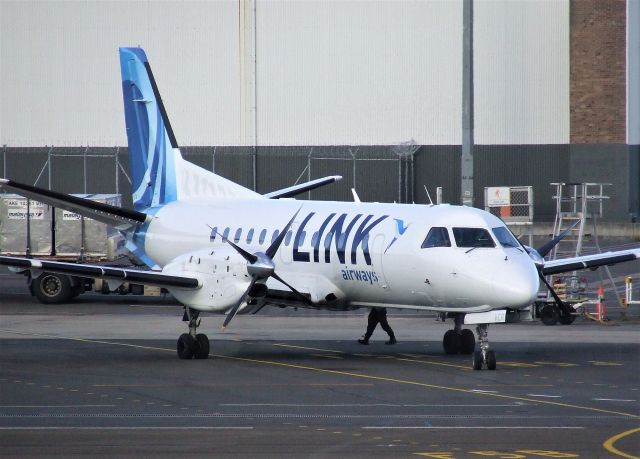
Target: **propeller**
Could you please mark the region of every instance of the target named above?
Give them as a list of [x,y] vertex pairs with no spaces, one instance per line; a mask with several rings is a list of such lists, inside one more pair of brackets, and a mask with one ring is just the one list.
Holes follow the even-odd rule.
[[575,223],[566,229],[556,237],[546,243],[537,250],[538,254],[543,258],[567,235],[570,231],[574,229],[581,220],[577,220]]
[[[578,220],[573,224],[557,236],[543,245],[538,249],[530,249],[536,253],[532,255],[523,244],[518,240],[520,244],[525,250],[534,260],[539,277],[545,285],[553,297],[555,302],[565,315],[571,315],[571,310],[567,304],[563,302],[555,290],[548,282],[542,272],[542,269],[544,262],[543,258],[571,231],[576,227],[580,220]],[[537,261],[535,255],[539,257]]]
[[286,286],[297,296],[304,302],[308,304],[313,304],[308,298],[280,277],[275,271],[275,265],[273,258],[284,240],[286,235],[302,207],[300,207],[286,225],[275,240],[270,245],[265,252],[257,252],[253,254],[245,250],[224,236],[221,236],[223,241],[228,243],[240,255],[247,261],[247,271],[251,276],[250,284],[239,300],[229,311],[222,326],[222,330],[224,330],[237,313],[240,307],[247,299],[258,282],[264,283],[271,276]]

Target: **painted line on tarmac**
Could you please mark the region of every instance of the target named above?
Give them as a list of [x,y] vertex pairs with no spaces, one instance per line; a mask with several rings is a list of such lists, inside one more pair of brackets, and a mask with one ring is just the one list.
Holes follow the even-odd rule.
[[530,430],[537,429],[559,429],[572,430],[583,429],[586,427],[580,426],[550,426],[545,426],[363,426],[362,429],[371,430],[389,430],[418,429],[446,430],[450,429],[467,430],[483,430],[506,429],[510,430],[515,429],[525,430],[532,429]]
[[605,401],[624,402],[636,402],[636,400],[628,399],[621,399],[603,398],[594,398],[591,400],[598,401]]
[[329,352],[341,354],[345,354],[345,352],[336,350],[318,348],[301,346],[296,345],[292,345],[281,343],[274,343],[273,346],[298,349],[310,350],[326,352]]
[[482,407],[486,408],[497,407],[521,407],[526,405],[522,403],[500,404],[499,405],[493,404],[387,404],[383,403],[373,404],[287,404],[265,403],[225,403],[218,406],[235,407],[257,407],[261,406],[268,407]]
[[629,459],[640,459],[640,457],[623,452],[614,447],[614,445],[617,441],[630,435],[640,433],[640,428],[636,428],[621,433],[614,436],[605,441],[602,446],[608,451],[619,456]]
[[[326,369],[280,362],[213,354],[214,357],[232,360],[256,363],[273,366],[305,370],[314,372],[347,376],[362,379],[394,383],[461,393],[487,396],[512,400],[563,407],[609,414],[627,417],[635,419],[640,419],[640,415],[636,414],[609,410],[598,408],[532,398],[521,397],[497,393],[481,392],[468,389],[437,385],[408,380],[363,374],[337,370]],[[97,340],[32,333],[31,334],[10,331],[8,332],[24,335],[41,336],[90,343],[95,343],[150,350],[175,353],[175,349],[146,346]]]
[[0,408],[24,408],[28,409],[33,408],[33,409],[52,408],[85,408],[108,407],[115,407],[118,405],[110,404],[94,404],[92,405],[0,405]]
[[151,426],[110,427],[72,426],[62,427],[64,426],[37,426],[35,427],[0,427],[0,431],[25,430],[31,431],[34,430],[108,430],[112,431],[123,430],[253,430],[254,426],[171,426],[159,426],[155,427]]

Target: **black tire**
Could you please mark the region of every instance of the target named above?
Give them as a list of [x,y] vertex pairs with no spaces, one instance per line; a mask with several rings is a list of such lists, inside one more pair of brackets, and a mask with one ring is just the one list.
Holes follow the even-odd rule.
[[183,333],[179,338],[177,342],[177,353],[180,359],[192,359],[197,347],[197,343],[194,337],[187,333]]
[[443,338],[443,346],[445,353],[450,355],[459,353],[460,351],[461,341],[460,334],[454,330],[448,330],[445,334]]
[[543,324],[549,326],[555,325],[558,321],[558,313],[556,307],[548,305],[541,309],[540,314],[540,318]]
[[561,325],[571,325],[575,320],[576,316],[574,315],[560,315],[558,319]]
[[460,339],[461,337],[460,353],[465,355],[469,355],[473,353],[475,349],[476,342],[475,337],[472,331],[468,329],[463,329],[461,332]]
[[33,294],[37,297],[40,302],[47,304],[59,304],[67,302],[73,297],[73,290],[69,279],[66,275],[49,273],[45,272],[38,277],[32,280],[32,286]]
[[474,370],[481,370],[482,368],[483,362],[482,355],[481,351],[475,351],[473,354],[473,359],[472,361]]
[[197,359],[207,359],[209,355],[210,349],[210,343],[208,337],[204,334],[196,334],[196,340],[197,344],[196,349],[194,356]]
[[488,370],[495,370],[496,368],[496,359],[494,351],[490,350],[486,352],[486,361]]

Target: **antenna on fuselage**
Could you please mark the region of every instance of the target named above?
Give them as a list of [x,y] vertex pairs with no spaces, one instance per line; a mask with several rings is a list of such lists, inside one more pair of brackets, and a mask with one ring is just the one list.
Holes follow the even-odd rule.
[[426,193],[430,202],[430,204],[433,206],[434,205],[430,195],[426,186],[427,185],[423,185]]
[[352,194],[353,194],[354,202],[358,203],[362,202],[361,201],[355,189],[356,188],[351,188]]

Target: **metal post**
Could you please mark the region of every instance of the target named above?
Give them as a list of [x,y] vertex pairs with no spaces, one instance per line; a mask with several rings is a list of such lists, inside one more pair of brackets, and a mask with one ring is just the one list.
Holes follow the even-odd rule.
[[115,158],[115,189],[117,194],[120,194],[119,189],[119,150],[120,146],[116,147]]
[[30,233],[30,200],[31,199],[27,198],[27,202],[26,211],[27,215],[26,216],[27,221],[26,222],[27,227],[26,244],[26,258],[31,258],[31,254]]
[[48,152],[47,160],[48,168],[48,189],[51,190],[52,186],[52,173],[51,166],[52,156],[52,152],[53,146],[51,146]]
[[462,103],[462,144],[461,167],[461,203],[466,206],[473,206],[474,202],[473,190],[474,186],[473,167],[474,123],[474,110],[473,101],[474,97],[473,86],[473,0],[463,0],[463,80]]
[[89,147],[87,146],[83,152],[83,165],[84,171],[83,175],[84,175],[83,179],[84,181],[83,185],[84,189],[83,193],[87,194],[87,158],[86,154]]

